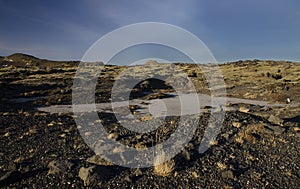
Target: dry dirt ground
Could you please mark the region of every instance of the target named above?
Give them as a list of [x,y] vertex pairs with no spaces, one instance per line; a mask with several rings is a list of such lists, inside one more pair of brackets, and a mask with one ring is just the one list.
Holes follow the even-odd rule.
[[[98,188],[255,188],[299,188],[300,180],[299,168],[300,168],[299,148],[300,134],[300,64],[283,61],[241,61],[219,65],[223,75],[228,98],[232,97],[256,100],[264,100],[271,104],[281,104],[281,106],[263,106],[244,103],[231,103],[227,105],[229,109],[225,112],[225,118],[220,132],[215,140],[210,142],[211,147],[204,153],[200,154],[198,150],[203,134],[211,115],[207,112],[198,115],[190,115],[190,120],[195,116],[201,118],[192,139],[182,151],[165,164],[147,168],[127,168],[112,164],[96,155],[85,143],[79,132],[72,113],[53,113],[37,111],[36,107],[45,107],[53,105],[67,105],[72,103],[72,87],[78,63],[50,62],[44,61],[30,57],[25,60],[21,58],[11,61],[1,59],[0,78],[0,141],[1,148],[0,155],[0,187],[7,188],[81,188],[85,187]],[[175,80],[171,78],[175,73],[169,69],[158,69],[163,65],[152,63],[145,66],[124,67],[105,65],[98,79],[95,93],[96,103],[111,102],[110,92],[119,74],[128,69],[138,77],[145,74],[149,77],[153,77],[157,74],[164,75],[167,82],[154,79],[145,80],[136,85],[130,94],[130,99],[147,99],[168,98],[167,94],[175,91],[168,83],[177,82],[183,92],[188,84],[183,80]],[[123,128],[112,113],[99,112],[99,117],[108,133],[110,138],[114,138],[122,143],[135,148],[146,148],[165,141],[177,127],[180,116],[168,116],[157,130],[144,134],[138,134]],[[207,82],[201,70],[196,64],[173,64],[179,73],[183,71],[195,85],[198,93],[210,94]],[[133,116],[139,107],[129,106]],[[140,121],[151,121],[152,117],[147,117]],[[123,91],[127,88],[121,86],[116,90]],[[190,126],[188,121],[185,126]],[[212,107],[206,107],[209,111]]]

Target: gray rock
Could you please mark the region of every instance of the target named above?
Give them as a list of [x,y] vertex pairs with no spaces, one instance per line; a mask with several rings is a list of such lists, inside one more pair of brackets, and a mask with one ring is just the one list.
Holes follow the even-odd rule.
[[132,183],[132,180],[127,174],[124,178],[124,180],[130,183]]
[[51,161],[48,165],[49,170],[48,171],[48,175],[53,175],[62,174],[71,169],[71,168],[73,164],[67,161],[59,161],[53,160],[55,161]]
[[284,127],[278,126],[267,126],[267,128],[271,130],[275,135],[279,135],[283,133],[285,131]]
[[136,176],[139,176],[143,174],[144,173],[140,170],[142,169],[137,168],[134,172],[135,177]]
[[271,115],[270,116],[268,119],[269,122],[277,125],[283,126],[283,120],[275,116]]
[[184,158],[188,161],[190,161],[191,157],[190,158],[190,153],[185,149],[183,149],[181,153]]
[[85,186],[89,186],[93,184],[95,177],[94,171],[95,171],[96,166],[90,166],[92,167],[84,168],[86,167],[81,167],[79,171],[79,176],[78,174],[79,178],[81,178],[83,181]]
[[234,175],[232,171],[230,170],[228,170],[221,173],[222,178],[227,179],[234,179]]
[[93,165],[95,166],[85,167],[80,167],[78,175],[84,183],[84,187],[85,186],[93,187],[100,186],[103,180],[107,180],[110,177],[116,173],[114,173],[115,169],[111,166],[99,166]]

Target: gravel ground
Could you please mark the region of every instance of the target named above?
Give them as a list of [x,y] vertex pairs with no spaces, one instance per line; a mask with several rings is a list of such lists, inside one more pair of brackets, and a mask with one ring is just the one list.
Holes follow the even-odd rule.
[[[103,163],[91,163],[87,161],[96,154],[85,144],[79,133],[75,123],[71,115],[66,115],[39,113],[33,111],[1,113],[0,119],[1,138],[0,185],[8,188],[29,187],[39,188],[44,187],[60,187],[67,188],[71,187],[80,188],[85,186],[84,181],[79,176],[79,169],[84,168],[93,168],[87,179],[88,186],[103,188],[184,188],[223,187],[242,188],[298,188],[299,180],[299,129],[299,122],[285,122],[284,127],[273,124],[262,118],[249,114],[236,111],[226,113],[226,118],[222,130],[213,146],[203,154],[199,154],[197,149],[203,134],[203,125],[207,124],[208,114],[201,115],[199,126],[193,138],[185,149],[174,158],[176,165],[174,171],[168,176],[163,177],[153,173],[153,168],[131,169]],[[136,144],[137,140],[125,140],[126,136],[132,136],[132,133],[127,133],[120,128],[115,130],[127,145]],[[149,135],[148,137],[142,137],[145,144],[151,143]],[[174,117],[169,119],[165,124],[169,124],[173,119],[176,125],[178,118]],[[242,123],[238,129],[233,122]],[[110,117],[104,114],[101,119]],[[158,133],[166,131],[162,128]],[[108,124],[113,120],[107,120]],[[171,128],[166,132],[172,132]],[[245,136],[239,133],[246,133]]]
[[[270,67],[270,77],[262,75],[260,79],[268,80],[266,93],[262,93],[265,89],[261,86],[254,86],[256,81],[251,82],[250,74],[253,66],[253,72],[261,76],[259,64],[231,64],[223,66],[245,69],[249,65],[248,72],[238,72],[245,76],[226,76],[232,73],[223,71],[228,86],[233,86],[228,89],[228,96],[234,97],[272,101],[276,103],[284,104],[287,96],[281,95],[289,87],[288,97],[295,106],[273,107],[266,107],[261,105],[238,102],[229,104],[221,130],[216,139],[210,142],[210,148],[202,154],[198,152],[199,146],[211,115],[208,113],[211,107],[203,107],[208,110],[200,114],[190,115],[187,120],[192,120],[195,116],[199,118],[199,122],[191,140],[176,156],[171,159],[174,164],[166,175],[159,174],[156,170],[159,166],[144,168],[127,168],[115,165],[96,155],[94,151],[86,144],[75,121],[73,113],[52,113],[37,111],[36,107],[45,107],[57,104],[66,105],[71,103],[72,84],[75,68],[51,68],[43,70],[26,68],[7,68],[0,69],[0,87],[4,90],[0,94],[1,103],[0,108],[0,187],[7,188],[176,188],[299,188],[300,178],[299,170],[300,162],[299,154],[300,126],[300,109],[296,102],[299,97],[298,90],[299,80],[293,80],[295,74],[290,74],[285,69],[298,70],[291,64],[287,69],[280,63],[271,66],[279,66],[284,78],[272,77],[272,69],[277,72],[278,68],[262,65],[264,69]],[[138,134],[121,126],[113,114],[108,112],[99,112],[98,115],[109,134],[107,137],[112,138],[125,145],[137,148],[151,147],[168,139],[174,131],[178,128],[179,116],[168,116],[162,124],[154,131],[144,134]],[[110,96],[109,92],[119,67],[107,66],[105,74],[100,77],[96,89],[96,103],[110,102]],[[171,88],[153,80],[141,83],[143,87],[152,83],[162,88],[150,88],[145,95],[141,86],[137,86],[132,94],[131,99],[139,98],[145,100],[165,98],[163,94],[173,92]],[[155,119],[150,117],[142,117],[141,120],[155,126]],[[130,106],[130,111],[134,114],[141,107],[135,106]],[[183,64],[188,72],[192,71],[192,66]],[[193,80],[200,76],[193,72]],[[184,125],[188,130],[190,122],[188,121]],[[247,93],[254,88],[255,94]],[[121,156],[121,152],[111,152]],[[268,96],[270,90],[274,96]],[[94,134],[86,132],[86,136]],[[238,77],[242,78],[239,84]],[[282,88],[272,87],[276,85]]]

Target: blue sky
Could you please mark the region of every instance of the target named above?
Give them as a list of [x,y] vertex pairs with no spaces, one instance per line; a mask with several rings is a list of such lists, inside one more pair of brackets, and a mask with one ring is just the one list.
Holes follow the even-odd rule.
[[57,60],[80,60],[88,48],[97,40],[105,34],[122,26],[139,22],[163,22],[179,26],[193,33],[205,43],[218,61],[223,62],[244,59],[268,59],[300,61],[300,1],[296,0],[196,0],[123,0],[72,0],[51,1],[31,0],[22,1],[16,0],[0,0],[0,55],[7,55],[17,52],[27,53],[38,57]]

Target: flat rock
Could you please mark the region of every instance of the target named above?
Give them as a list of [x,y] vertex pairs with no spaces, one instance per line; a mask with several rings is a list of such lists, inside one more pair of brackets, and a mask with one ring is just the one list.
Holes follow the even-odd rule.
[[57,175],[65,173],[68,170],[70,170],[73,164],[67,161],[59,161],[53,160],[55,161],[51,161],[48,165],[49,170],[48,171],[48,175]]
[[283,126],[283,120],[273,115],[270,115],[270,117],[268,119],[269,122],[277,125]]
[[84,184],[84,186],[95,187],[100,186],[103,180],[106,180],[113,175],[115,175],[119,173],[119,168],[118,171],[115,167],[109,166],[101,166],[92,165],[94,166],[86,167],[80,167],[78,175],[80,177]]
[[250,110],[250,109],[243,106],[239,108],[239,111],[244,113],[248,113]]

